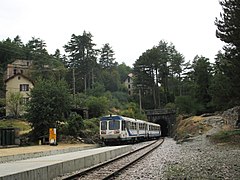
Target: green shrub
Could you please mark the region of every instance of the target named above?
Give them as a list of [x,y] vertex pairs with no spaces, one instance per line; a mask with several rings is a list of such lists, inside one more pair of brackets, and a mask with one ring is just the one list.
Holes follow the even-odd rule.
[[82,117],[79,115],[75,113],[71,113],[68,119],[66,124],[67,126],[67,130],[65,130],[66,135],[67,135],[76,136],[74,137],[78,136],[81,130],[81,128],[82,130],[84,126]]
[[240,142],[240,131],[238,128],[238,130],[222,131],[218,132],[220,133],[214,134],[211,138],[212,140],[218,143],[235,143],[239,144]]

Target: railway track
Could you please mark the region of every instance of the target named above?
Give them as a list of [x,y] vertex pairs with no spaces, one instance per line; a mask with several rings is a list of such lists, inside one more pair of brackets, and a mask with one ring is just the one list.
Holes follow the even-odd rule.
[[67,180],[74,180],[81,179],[85,180],[100,179],[105,180],[110,179],[117,175],[122,171],[144,157],[158,147],[164,142],[164,139],[159,139],[150,144],[146,145],[135,150],[118,157],[113,159],[106,162],[80,172],[64,178],[62,179]]

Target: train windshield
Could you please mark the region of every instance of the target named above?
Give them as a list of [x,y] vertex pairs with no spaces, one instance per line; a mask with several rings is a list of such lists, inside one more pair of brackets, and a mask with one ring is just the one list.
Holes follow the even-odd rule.
[[110,122],[109,120],[109,130],[115,130],[120,129],[120,121],[111,120]]
[[106,130],[107,128],[107,121],[101,121],[101,130]]

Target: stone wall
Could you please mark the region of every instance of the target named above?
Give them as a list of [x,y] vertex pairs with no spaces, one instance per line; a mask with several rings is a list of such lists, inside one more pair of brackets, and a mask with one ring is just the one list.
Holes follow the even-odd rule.
[[236,106],[236,107],[229,109],[223,112],[222,117],[225,119],[226,123],[227,124],[234,128],[237,126],[239,129],[240,123],[240,106]]

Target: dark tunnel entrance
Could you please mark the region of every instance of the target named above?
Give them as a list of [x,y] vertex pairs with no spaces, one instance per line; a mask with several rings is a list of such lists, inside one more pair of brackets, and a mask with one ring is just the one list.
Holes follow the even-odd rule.
[[165,120],[160,119],[156,121],[158,122],[156,123],[160,124],[161,128],[161,136],[164,137],[169,136],[169,133],[168,122]]

